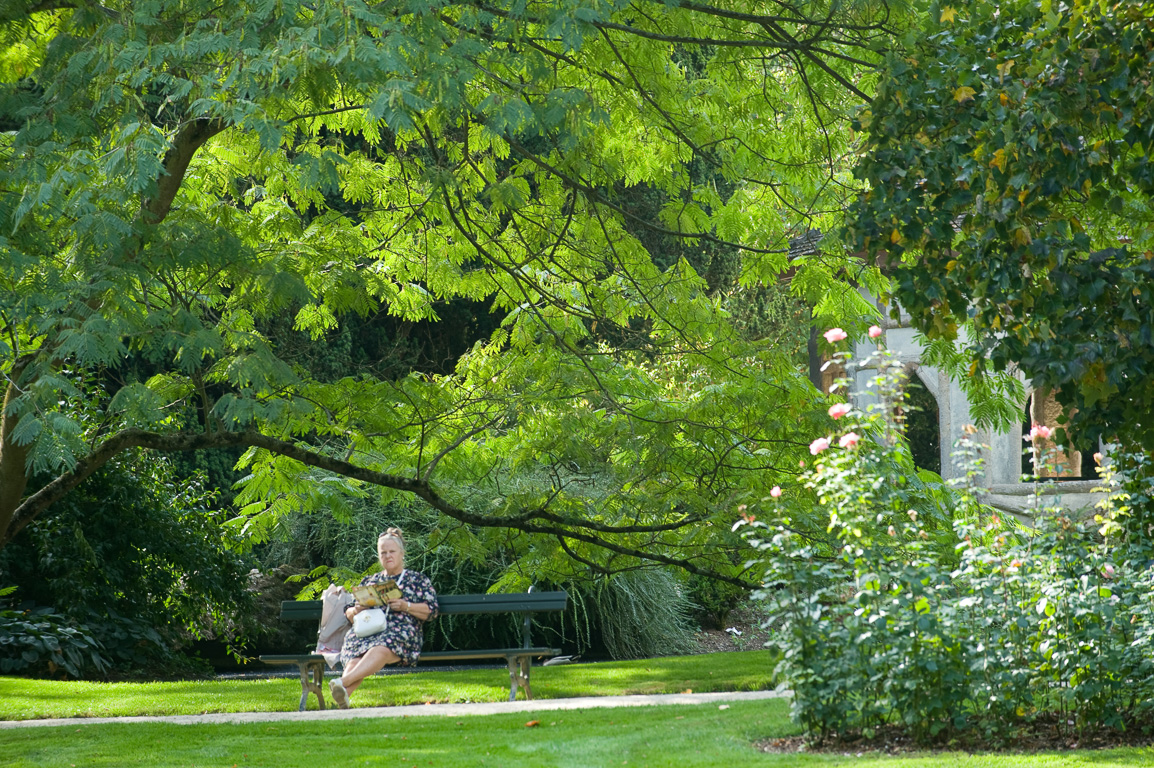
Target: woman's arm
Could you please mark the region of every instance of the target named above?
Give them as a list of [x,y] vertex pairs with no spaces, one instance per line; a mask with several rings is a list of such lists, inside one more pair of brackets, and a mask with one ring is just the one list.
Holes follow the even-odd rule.
[[413,616],[419,621],[426,621],[432,614],[432,610],[429,605],[423,602],[412,602],[404,598],[400,598],[389,601],[389,606],[392,611],[400,613],[407,613]]

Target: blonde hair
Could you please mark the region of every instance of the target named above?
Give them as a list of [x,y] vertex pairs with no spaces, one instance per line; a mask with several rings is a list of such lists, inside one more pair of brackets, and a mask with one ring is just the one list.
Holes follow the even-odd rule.
[[406,543],[401,529],[395,527],[391,527],[378,535],[378,547],[381,539],[391,539],[397,542],[403,554],[406,550]]

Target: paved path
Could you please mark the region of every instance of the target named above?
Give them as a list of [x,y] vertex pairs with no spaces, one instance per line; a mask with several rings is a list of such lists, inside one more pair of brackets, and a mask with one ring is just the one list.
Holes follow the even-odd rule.
[[88,725],[92,724],[162,722],[193,725],[200,724],[269,722],[274,721],[331,720],[420,716],[467,716],[505,713],[638,706],[702,704],[782,698],[785,694],[774,691],[754,691],[750,692],[720,692],[710,693],[588,697],[490,703],[439,704],[319,710],[302,712],[261,712],[171,716],[149,716],[106,718],[75,718],[11,721],[0,721],[0,729],[31,727]]

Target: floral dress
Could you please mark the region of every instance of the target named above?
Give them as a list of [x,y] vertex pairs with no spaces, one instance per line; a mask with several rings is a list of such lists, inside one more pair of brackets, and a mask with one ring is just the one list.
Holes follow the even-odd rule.
[[[376,634],[362,638],[350,632],[346,635],[341,651],[340,660],[346,667],[350,661],[363,655],[374,646],[385,646],[399,657],[402,666],[413,666],[419,658],[423,640],[423,623],[409,613],[389,611],[386,629]],[[416,571],[404,570],[399,577],[392,577],[382,571],[362,580],[361,585],[376,584],[395,579],[404,599],[412,603],[426,603],[431,611],[430,620],[438,615],[438,603],[435,591],[428,577]],[[350,601],[345,608],[354,604]]]

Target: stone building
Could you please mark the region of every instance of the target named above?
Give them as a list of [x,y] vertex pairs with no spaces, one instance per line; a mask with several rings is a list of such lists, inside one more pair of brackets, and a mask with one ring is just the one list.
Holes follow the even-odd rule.
[[[1047,445],[1047,449],[1053,449],[1057,471],[1041,471],[1049,480],[1041,485],[1022,481],[1023,472],[1032,472],[1029,457],[1023,462],[1024,435],[1032,422],[1054,427],[1060,409],[1053,397],[1033,390],[1025,380],[1026,401],[1020,404],[1022,425],[1004,433],[982,428],[975,437],[988,448],[984,456],[984,487],[989,491],[982,501],[996,508],[1022,516],[1030,506],[1030,495],[1042,488],[1044,505],[1059,505],[1072,511],[1090,514],[1092,507],[1105,496],[1091,491],[1101,483],[1094,478],[1092,457],[1078,454],[1066,455]],[[912,377],[916,376],[936,401],[942,478],[947,480],[962,476],[951,455],[966,426],[974,423],[969,400],[962,388],[944,371],[921,362],[921,348],[906,316],[898,323],[883,312],[881,340]],[[853,383],[855,407],[865,409],[872,399],[867,385],[877,373],[852,361],[847,372]],[[853,361],[865,361],[875,348],[875,342],[867,338],[855,343]]]
[[[988,492],[982,501],[996,508],[1022,517],[1031,506],[1030,495],[1042,489],[1044,506],[1057,505],[1087,515],[1104,494],[1091,492],[1101,484],[1095,477],[1093,459],[1076,454],[1058,456],[1059,470],[1043,485],[1022,481],[1023,473],[1036,471],[1023,459],[1024,435],[1032,422],[1054,427],[1061,410],[1053,398],[1032,390],[1021,376],[1026,388],[1026,401],[1020,404],[1022,426],[1003,433],[981,428],[976,436],[979,442],[989,447],[984,456],[985,475],[983,485]],[[969,400],[962,388],[944,371],[921,362],[922,350],[905,314],[899,323],[890,318],[888,309],[863,290],[863,297],[882,312],[883,341],[912,376],[916,376],[936,402],[941,476],[948,481],[962,475],[951,455],[966,426],[974,423]],[[815,385],[827,392],[830,383],[843,374],[851,378],[855,408],[865,409],[871,400],[867,386],[876,373],[853,362],[846,372],[828,365],[819,373],[822,362],[819,358],[816,328],[810,344],[811,376]],[[821,231],[810,230],[805,235],[790,242],[790,258],[818,252]],[[864,361],[875,348],[876,342],[867,338],[857,342],[853,350],[852,361]]]

